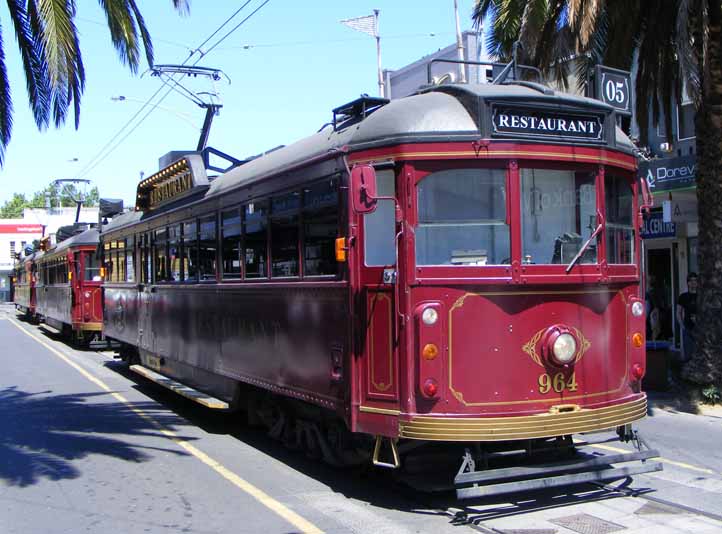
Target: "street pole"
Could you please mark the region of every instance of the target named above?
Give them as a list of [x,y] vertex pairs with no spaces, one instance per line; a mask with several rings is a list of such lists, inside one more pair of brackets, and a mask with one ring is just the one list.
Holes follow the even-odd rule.
[[378,22],[380,10],[374,8],[374,20],[375,36],[377,47],[377,61],[378,77],[379,93],[380,97],[385,98],[385,89],[381,64],[381,56],[380,37],[378,27]]
[[[458,0],[454,0],[454,8],[456,28],[457,46],[457,56],[460,61],[465,61],[464,53],[464,49],[461,31],[460,28],[460,23],[458,9]],[[459,70],[459,83],[466,83],[465,69],[465,65],[461,62],[458,66]]]

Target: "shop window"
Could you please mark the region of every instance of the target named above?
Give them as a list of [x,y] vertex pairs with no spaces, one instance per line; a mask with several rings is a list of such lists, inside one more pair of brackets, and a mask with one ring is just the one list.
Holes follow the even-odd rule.
[[243,207],[243,215],[244,254],[245,276],[248,279],[268,277],[267,259],[268,249],[267,245],[268,239],[267,233],[268,229],[267,217],[268,213],[267,203],[265,201],[251,202]]

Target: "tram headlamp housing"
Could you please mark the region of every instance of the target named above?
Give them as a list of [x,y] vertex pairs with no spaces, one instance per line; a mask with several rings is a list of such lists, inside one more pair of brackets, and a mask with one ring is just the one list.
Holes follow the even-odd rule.
[[643,315],[644,311],[644,304],[640,301],[635,301],[632,305],[631,309],[633,317],[640,317]]
[[423,323],[430,326],[436,323],[438,319],[438,314],[437,310],[431,307],[427,307],[422,313],[422,319]]
[[577,344],[574,336],[568,333],[561,333],[554,341],[552,347],[553,358],[560,364],[565,365],[570,363],[574,358],[577,351]]

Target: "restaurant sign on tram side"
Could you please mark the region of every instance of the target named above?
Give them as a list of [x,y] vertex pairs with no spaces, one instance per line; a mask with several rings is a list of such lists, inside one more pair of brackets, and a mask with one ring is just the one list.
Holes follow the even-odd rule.
[[195,192],[201,187],[207,187],[209,183],[204,164],[201,155],[188,155],[140,182],[137,189],[136,204],[136,211],[150,211],[189,195]]

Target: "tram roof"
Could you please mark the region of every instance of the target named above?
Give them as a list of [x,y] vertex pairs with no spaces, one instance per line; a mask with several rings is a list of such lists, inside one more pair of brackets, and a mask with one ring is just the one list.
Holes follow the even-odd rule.
[[91,228],[62,241],[46,252],[46,254],[53,254],[57,252],[61,252],[73,246],[92,245],[97,245],[99,241],[99,235],[96,228]]
[[[205,196],[215,196],[244,185],[253,183],[314,158],[322,157],[345,147],[352,151],[395,143],[477,140],[486,133],[485,126],[479,123],[485,106],[490,102],[497,102],[535,105],[554,110],[564,109],[582,112],[586,111],[610,115],[614,113],[614,108],[600,101],[557,91],[538,84],[526,83],[522,84],[454,84],[431,87],[411,96],[391,101],[361,120],[348,122],[335,129],[329,124],[317,133],[235,168],[214,180]],[[633,154],[633,143],[617,126],[613,139],[614,145],[601,145]],[[535,142],[518,137],[521,142]]]
[[139,211],[129,211],[116,216],[109,222],[103,225],[101,232],[106,233],[115,229],[140,221],[143,217],[143,212]]

